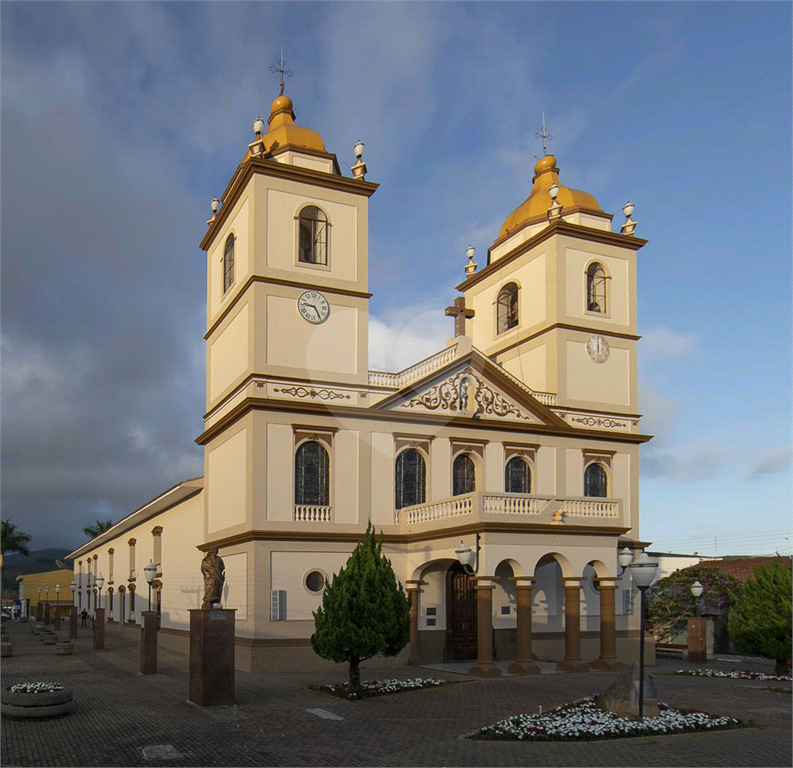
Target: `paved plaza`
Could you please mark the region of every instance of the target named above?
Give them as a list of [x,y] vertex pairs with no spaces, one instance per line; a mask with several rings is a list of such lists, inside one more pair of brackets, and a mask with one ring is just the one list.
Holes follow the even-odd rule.
[[[133,639],[108,634],[104,651],[94,651],[90,629],[80,628],[73,656],[60,656],[30,631],[30,625],[8,620],[4,625],[14,648],[14,656],[2,659],[2,686],[24,681],[55,681],[73,689],[76,700],[68,716],[45,721],[2,720],[2,766],[791,766],[791,683],[676,676],[671,673],[686,663],[662,658],[653,670],[661,701],[682,709],[697,709],[754,721],[755,727],[727,731],[605,741],[531,743],[474,741],[465,737],[480,727],[514,714],[544,710],[604,690],[616,677],[615,673],[559,674],[479,680],[450,670],[407,667],[377,669],[375,659],[364,665],[362,679],[432,677],[460,683],[351,703],[309,690],[309,685],[344,681],[346,671],[290,673],[236,673],[236,706],[202,709],[187,702],[189,677],[187,656],[160,649],[158,675],[139,675],[139,647]],[[713,668],[770,671],[772,665],[765,660],[723,657],[706,665]]]

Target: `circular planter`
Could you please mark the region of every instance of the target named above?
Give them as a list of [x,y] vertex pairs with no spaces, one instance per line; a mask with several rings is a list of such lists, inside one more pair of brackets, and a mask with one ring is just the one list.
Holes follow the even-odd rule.
[[33,624],[31,627],[31,632],[38,635],[39,634],[44,630],[44,628],[42,624]]
[[44,644],[49,645],[55,645],[58,641],[58,636],[55,634],[46,633],[41,635]]
[[0,648],[0,656],[2,657],[13,656],[13,650],[12,646],[10,642],[3,642]]
[[71,641],[64,641],[56,643],[56,655],[72,655],[73,653],[74,647]]
[[28,617],[26,616],[20,616],[19,619],[20,623],[27,623],[28,619]]
[[3,716],[19,719],[37,719],[61,716],[67,713],[73,700],[73,691],[68,688],[50,692],[34,693],[10,692],[10,686],[2,689],[2,703],[1,707]]

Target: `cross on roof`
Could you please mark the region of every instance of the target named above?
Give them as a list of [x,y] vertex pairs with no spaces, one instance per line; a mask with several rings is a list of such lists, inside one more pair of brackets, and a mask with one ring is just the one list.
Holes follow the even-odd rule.
[[544,155],[547,155],[546,139],[548,141],[553,140],[553,136],[546,132],[545,121],[544,108],[542,111],[542,131],[536,132],[535,137],[539,139],[541,138],[543,142],[543,151]]
[[274,73],[280,72],[280,95],[284,95],[284,74],[288,77],[292,76],[292,71],[284,68],[285,62],[283,56],[283,43],[281,43],[281,55],[277,68],[275,64],[270,66],[270,71]]
[[459,297],[454,300],[454,305],[446,308],[445,315],[454,317],[455,326],[454,327],[456,337],[465,335],[465,319],[473,318],[475,314],[475,310],[465,307],[465,301],[464,297]]

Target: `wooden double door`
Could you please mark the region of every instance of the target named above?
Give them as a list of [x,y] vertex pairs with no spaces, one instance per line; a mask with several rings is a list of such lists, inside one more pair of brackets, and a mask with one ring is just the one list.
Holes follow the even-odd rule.
[[466,574],[462,566],[458,563],[449,568],[446,579],[446,604],[447,620],[445,658],[449,661],[477,659],[477,604],[474,578]]

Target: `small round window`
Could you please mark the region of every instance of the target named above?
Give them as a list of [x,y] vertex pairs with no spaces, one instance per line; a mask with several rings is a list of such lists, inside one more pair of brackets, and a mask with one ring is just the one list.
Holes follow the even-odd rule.
[[320,571],[313,571],[308,573],[305,579],[306,588],[310,591],[316,593],[320,592],[324,589],[325,583],[325,577]]

